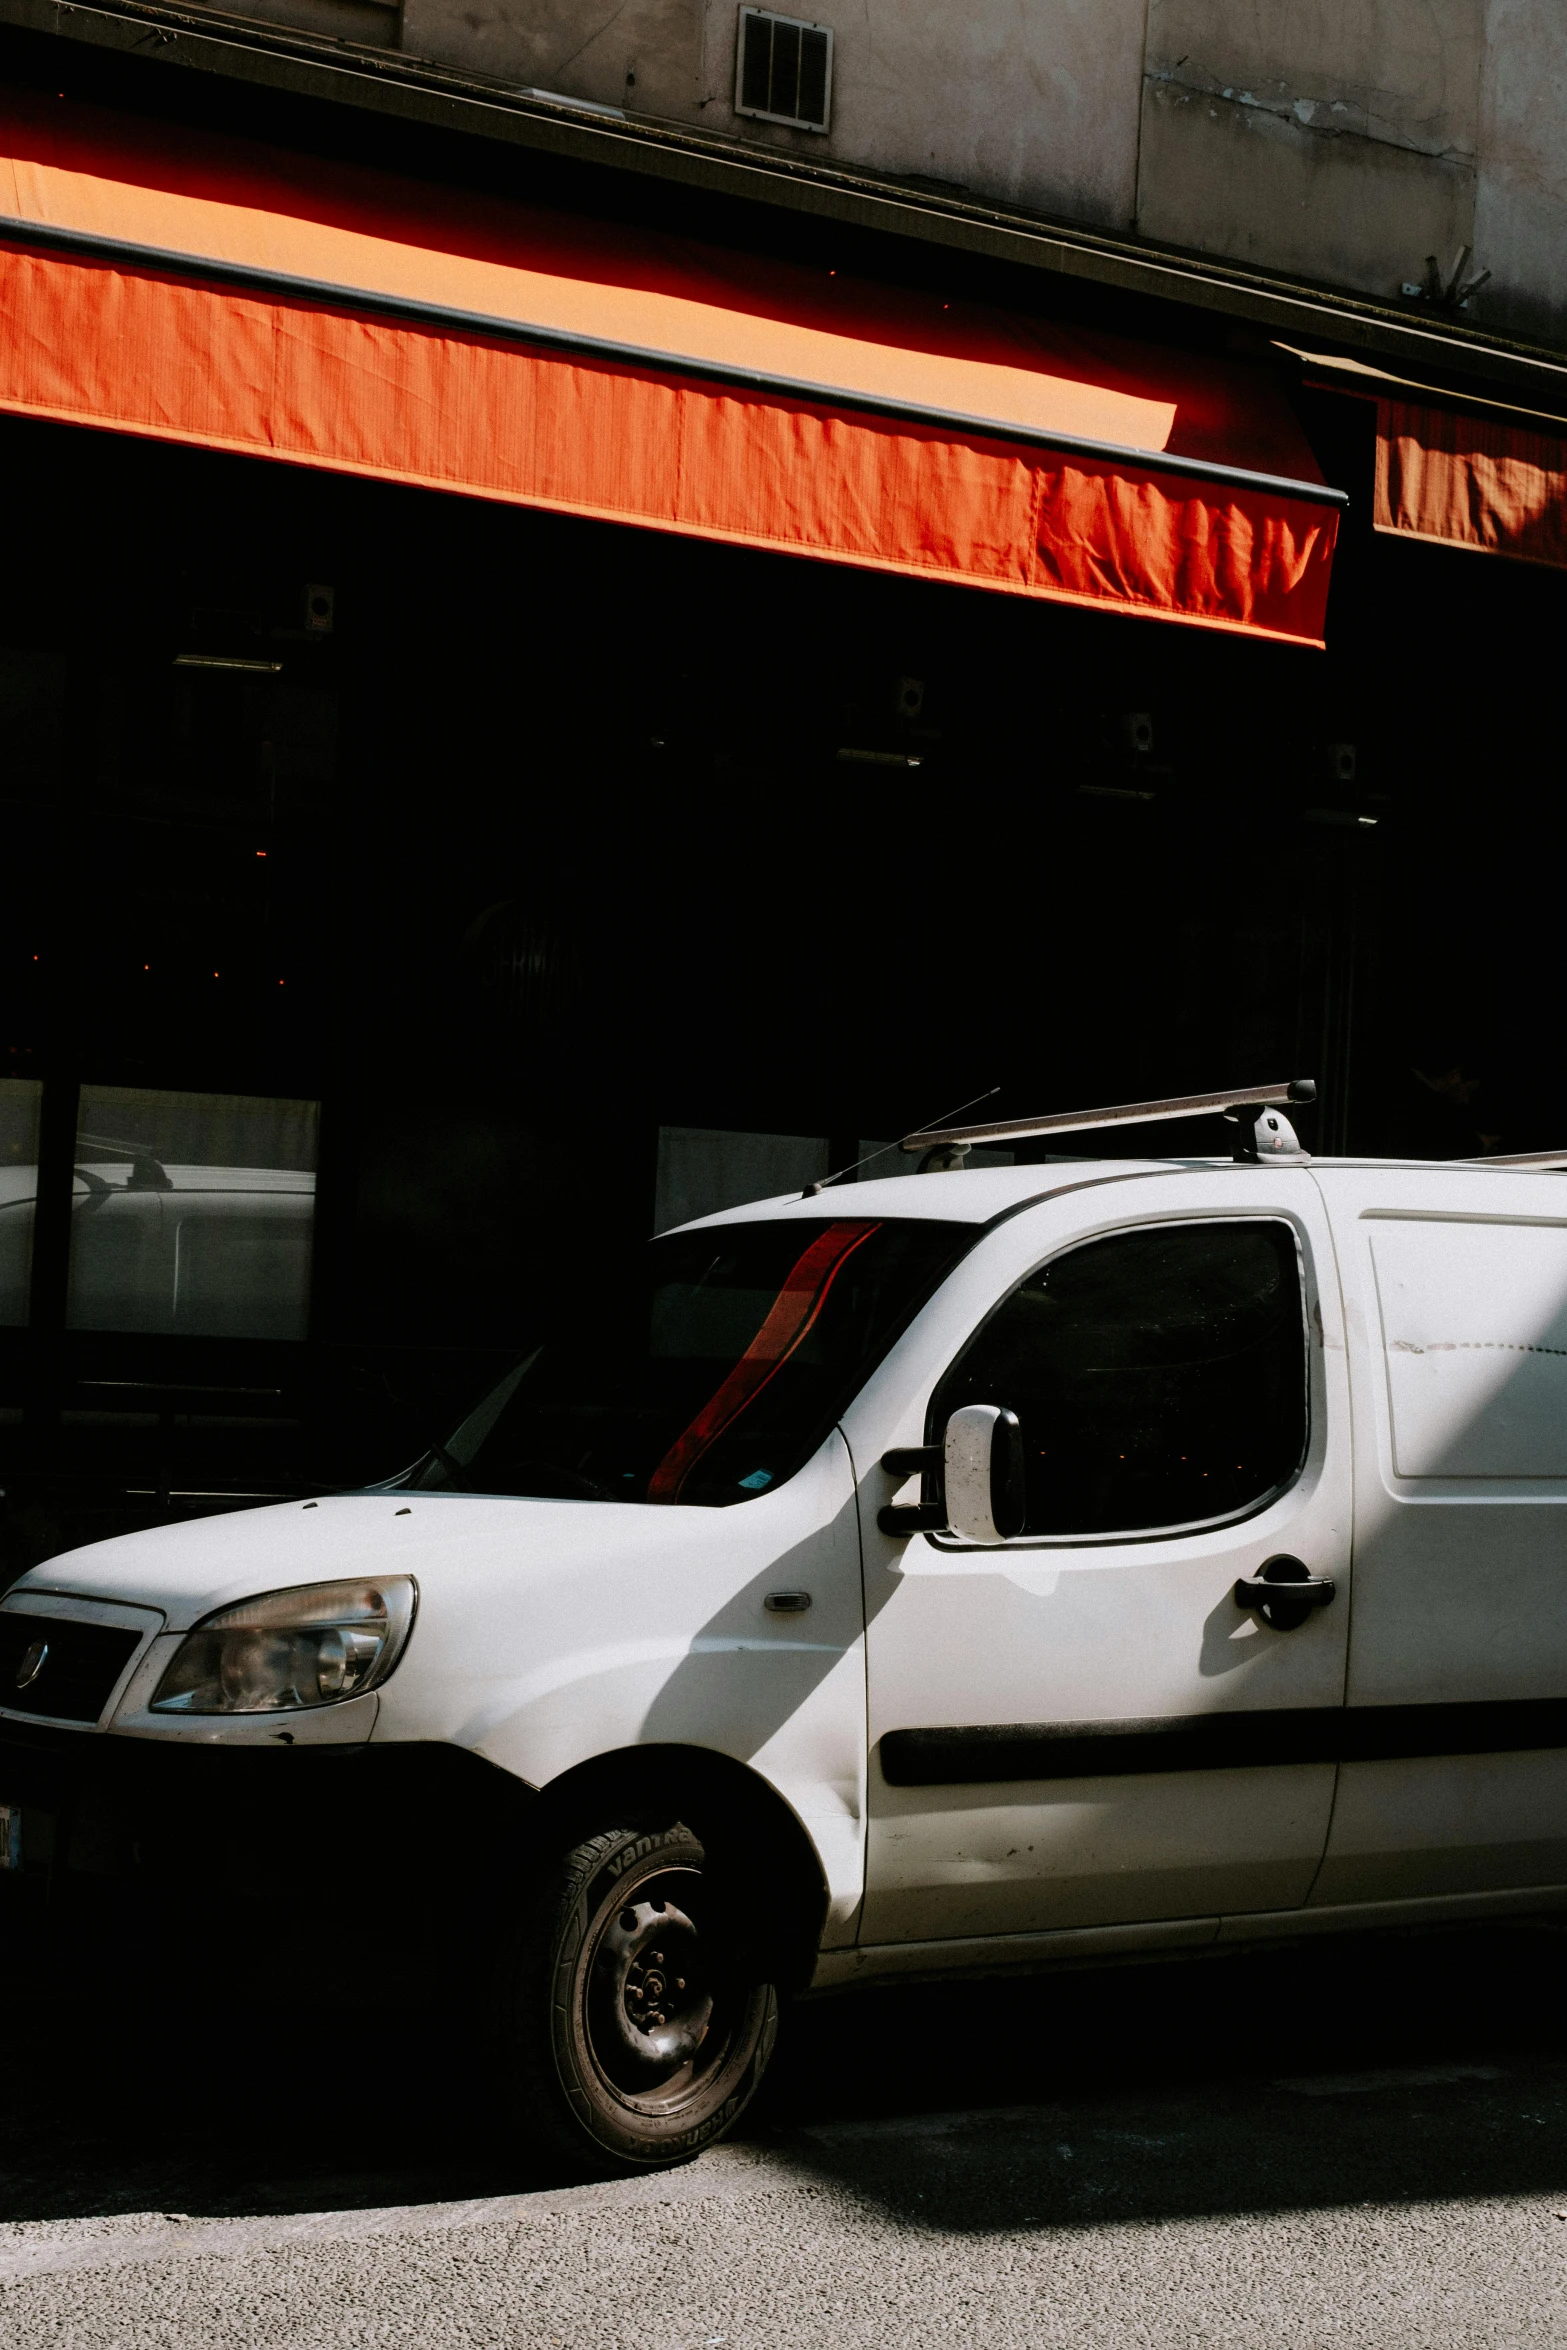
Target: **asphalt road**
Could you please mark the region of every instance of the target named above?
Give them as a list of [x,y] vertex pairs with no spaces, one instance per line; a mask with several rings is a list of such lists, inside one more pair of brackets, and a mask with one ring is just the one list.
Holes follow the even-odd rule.
[[1567,2341],[1567,1938],[1518,1931],[1445,1940],[1423,1937],[1230,1962],[862,1995],[801,2010],[790,2019],[765,2104],[736,2143],[664,2178],[573,2188],[529,2178],[525,2155],[484,2143],[436,2054],[421,2074],[401,2015],[362,1980],[335,2006],[273,2019],[253,2002],[186,2027],[139,1992],[87,2015],[40,1983],[8,1987],[0,2151],[0,2342],[75,2350],[359,2350],[359,2346],[540,2345],[546,2350],[820,2350],[839,2345],[1273,2346],[1451,2350]]

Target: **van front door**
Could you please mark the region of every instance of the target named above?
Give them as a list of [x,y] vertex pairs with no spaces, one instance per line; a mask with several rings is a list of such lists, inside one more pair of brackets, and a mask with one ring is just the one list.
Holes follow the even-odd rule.
[[[868,1877],[862,1943],[932,1942],[1285,1908],[1304,1902],[1327,1841],[1348,1624],[1350,1460],[1346,1377],[1335,1280],[1321,1201],[1304,1170],[1258,1167],[1078,1182],[988,1233],[917,1322],[845,1420],[860,1485],[867,1600],[870,1761]],[[936,1441],[950,1411],[967,1402],[1009,1407],[1022,1423],[1028,1514],[1020,1537],[987,1549],[882,1520],[895,1480],[877,1465],[886,1449]],[[1264,1571],[1335,1586],[1330,1604],[1241,1607],[1235,1585]]]

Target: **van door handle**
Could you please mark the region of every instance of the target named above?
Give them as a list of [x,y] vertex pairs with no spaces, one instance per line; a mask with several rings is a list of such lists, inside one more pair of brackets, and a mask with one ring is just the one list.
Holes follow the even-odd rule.
[[1272,1628],[1282,1631],[1299,1628],[1314,1610],[1329,1605],[1337,1594],[1333,1578],[1312,1576],[1301,1560],[1281,1554],[1265,1562],[1254,1577],[1238,1579],[1233,1590],[1234,1603],[1242,1610],[1255,1610]]

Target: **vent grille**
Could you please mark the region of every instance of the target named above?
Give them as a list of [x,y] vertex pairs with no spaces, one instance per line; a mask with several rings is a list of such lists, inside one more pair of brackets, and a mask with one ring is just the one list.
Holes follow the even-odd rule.
[[0,1614],[0,1706],[11,1712],[80,1723],[95,1723],[143,1635],[135,1630],[48,1616],[31,1616],[7,1611]]
[[829,128],[833,40],[830,28],[744,6],[740,10],[735,111],[755,118],[822,132]]

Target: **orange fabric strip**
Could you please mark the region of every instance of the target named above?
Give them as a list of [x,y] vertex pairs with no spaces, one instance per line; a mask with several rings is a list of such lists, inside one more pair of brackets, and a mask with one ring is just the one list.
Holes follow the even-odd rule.
[[1333,510],[1288,495],[1170,476],[958,429],[910,424],[773,395],[744,393],[629,364],[573,359],[115,265],[11,248],[0,252],[0,408],[874,568],[1313,644],[1321,641],[1336,520]]
[[1441,542],[1567,569],[1567,441],[1508,422],[1389,399],[1378,401],[1378,436],[1374,521],[1379,530]]
[[1145,344],[1028,309],[1006,309],[965,298],[958,287],[896,287],[849,270],[708,244],[633,220],[604,220],[512,196],[496,196],[184,125],[145,119],[48,91],[0,85],[0,215],[25,233],[26,226],[138,247],[128,266],[177,252],[181,275],[201,277],[203,262],[302,281],[283,296],[326,285],[445,309],[598,340],[675,370],[712,361],[805,386],[907,401],[1007,432],[1015,427],[1317,484],[1322,476],[1271,370],[1171,344]]
[[652,1502],[674,1502],[695,1464],[767,1385],[814,1325],[838,1271],[856,1248],[880,1227],[876,1222],[837,1221],[813,1239],[792,1268],[760,1328],[743,1355],[652,1474],[647,1497]]

